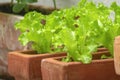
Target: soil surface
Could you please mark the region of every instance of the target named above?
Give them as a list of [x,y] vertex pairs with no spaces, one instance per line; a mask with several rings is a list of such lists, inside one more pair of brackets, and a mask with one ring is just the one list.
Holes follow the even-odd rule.
[[16,80],[14,78],[10,76],[2,75],[1,77],[0,75],[0,80]]

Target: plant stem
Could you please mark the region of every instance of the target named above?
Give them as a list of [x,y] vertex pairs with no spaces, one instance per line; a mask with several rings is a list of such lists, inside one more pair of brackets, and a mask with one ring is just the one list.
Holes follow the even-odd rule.
[[24,5],[26,5],[24,9],[25,9],[25,12],[28,12],[29,11],[29,7],[27,3]]
[[10,6],[14,5],[13,4],[13,0],[11,0],[11,2]]
[[56,0],[53,0],[54,7],[56,10]]

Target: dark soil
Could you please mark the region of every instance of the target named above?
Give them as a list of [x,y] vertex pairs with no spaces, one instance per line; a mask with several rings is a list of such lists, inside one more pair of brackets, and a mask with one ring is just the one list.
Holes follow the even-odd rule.
[[10,76],[2,75],[1,77],[0,75],[0,80],[16,80],[14,78]]
[[[47,7],[40,6],[36,5],[28,5],[29,7],[29,11],[36,11],[41,13],[45,15],[47,15],[54,11],[55,9]],[[3,12],[12,14],[23,15],[24,15],[28,12],[24,12],[26,11],[24,10],[19,13],[13,13],[12,9],[12,5],[9,3],[0,3],[0,12]]]

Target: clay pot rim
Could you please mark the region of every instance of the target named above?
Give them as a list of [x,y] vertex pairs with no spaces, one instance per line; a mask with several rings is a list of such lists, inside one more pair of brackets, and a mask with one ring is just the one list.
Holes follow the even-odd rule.
[[[38,51],[32,50],[24,50],[22,51],[17,51],[9,52],[9,54],[22,57],[29,58],[38,57],[50,55],[52,54],[52,55],[57,54],[60,55],[58,54],[63,54],[67,55],[67,53],[65,52],[60,52],[48,53],[40,54],[36,52]],[[100,55],[104,53],[109,53],[109,51],[102,51],[98,52],[91,53],[95,55],[97,55],[95,54]],[[28,54],[29,54],[29,55],[28,56]]]
[[0,12],[0,15],[4,15],[3,14],[7,16],[11,15],[9,16],[11,17],[13,16],[18,18],[20,19],[23,19],[23,16],[12,14],[7,13],[3,12]]
[[40,54],[36,52],[38,51],[30,50],[27,50],[23,51],[17,51],[9,52],[10,55],[13,55],[21,57],[30,58],[41,57],[46,56],[59,54],[57,55],[62,54],[66,55],[66,53],[64,52],[58,52],[52,53],[48,53]]
[[106,50],[104,51],[100,51],[92,53],[94,55],[105,53],[110,53],[110,52]]
[[61,57],[47,58],[42,60],[42,63],[47,62],[59,65],[63,66],[74,65],[72,64],[77,65],[87,65],[98,64],[107,63],[108,64],[114,61],[114,59],[113,58],[105,59],[96,60],[92,60],[92,62],[88,64],[84,64],[80,62],[63,62],[57,59],[60,59],[64,57],[66,56],[64,56],[62,57]]
[[[61,57],[47,58],[42,60],[42,63],[47,62],[61,66],[65,66],[74,65],[86,65],[99,64],[103,64],[104,63],[109,64],[115,61],[114,60],[113,58],[101,59],[96,59],[92,60],[92,62],[88,64],[84,64],[81,62],[63,62],[59,60],[66,57],[67,56],[63,56]],[[97,53],[93,54],[93,55],[97,55],[95,54]]]
[[[37,56],[44,55],[55,54],[59,54],[63,53],[66,54],[66,52],[60,52],[48,53],[40,54],[36,52],[38,51],[32,50],[24,50],[22,51],[17,51],[9,52],[9,54],[15,54],[13,55],[24,56],[22,57],[26,56],[25,57]],[[95,52],[91,54],[96,54],[109,53],[109,51],[102,51],[100,52]],[[19,53],[19,54],[18,55],[18,53]],[[28,54],[29,54],[29,55],[28,56]]]
[[101,47],[96,50],[98,51],[108,51],[108,49],[104,47]]

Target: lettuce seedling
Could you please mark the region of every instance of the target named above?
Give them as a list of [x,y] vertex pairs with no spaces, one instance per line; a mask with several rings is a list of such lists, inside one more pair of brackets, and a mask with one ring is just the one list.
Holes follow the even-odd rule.
[[49,47],[53,44],[51,44],[52,40],[52,32],[49,30],[45,29],[45,24],[46,16],[43,15],[39,13],[35,12],[31,12],[27,14],[26,14],[22,20],[16,24],[16,28],[20,30],[21,32],[21,34],[19,38],[20,42],[25,46],[26,45],[30,42],[32,42],[32,47],[33,49],[38,51],[38,53],[44,53],[49,52],[51,51],[51,47]]

